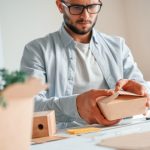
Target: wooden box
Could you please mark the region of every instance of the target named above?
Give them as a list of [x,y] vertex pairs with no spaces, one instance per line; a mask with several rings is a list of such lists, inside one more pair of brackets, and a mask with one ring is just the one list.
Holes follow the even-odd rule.
[[144,114],[145,113],[147,97],[140,96],[135,94],[123,91],[118,91],[113,95],[109,97],[107,97],[103,99],[99,99],[98,98],[97,103],[104,116],[109,120],[114,120],[123,118],[128,117],[130,117],[134,115]]
[[56,132],[56,126],[55,113],[52,109],[52,111],[48,111],[38,112],[34,113],[33,125],[32,138],[35,139],[33,138],[49,137],[53,136]]
[[0,150],[29,150],[31,141],[32,130],[32,126],[33,106],[33,101],[34,103],[33,96],[35,96],[40,91],[45,89],[47,87],[44,85],[42,85],[41,81],[33,78],[24,83],[20,83],[14,84],[8,87],[1,93],[5,98],[6,99],[8,104],[7,108],[4,108],[0,107]]

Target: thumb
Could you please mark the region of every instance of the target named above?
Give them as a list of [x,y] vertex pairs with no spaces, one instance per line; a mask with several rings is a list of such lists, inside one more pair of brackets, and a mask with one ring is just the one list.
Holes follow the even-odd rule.
[[128,80],[126,79],[123,79],[119,80],[116,84],[115,91],[118,91],[122,89],[124,85],[125,86],[127,84]]

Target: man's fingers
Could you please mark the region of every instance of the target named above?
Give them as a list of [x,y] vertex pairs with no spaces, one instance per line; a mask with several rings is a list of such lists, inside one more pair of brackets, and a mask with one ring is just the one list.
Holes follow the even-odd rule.
[[107,126],[115,125],[116,124],[120,122],[120,119],[116,120],[110,121],[104,118],[101,118],[101,119],[97,117],[96,119],[97,123]]
[[144,96],[146,92],[146,90],[144,86],[137,82],[133,80],[122,79],[120,80],[116,83],[115,91],[118,91],[122,89],[126,91],[127,91],[140,95]]
[[115,91],[118,91],[122,89],[124,85],[125,86],[127,84],[128,80],[126,79],[123,79],[119,80],[116,84]]
[[140,89],[135,92],[135,93],[142,96],[145,96],[146,92],[146,88],[143,86],[139,88]]
[[134,83],[135,84],[131,84],[129,88],[127,90],[134,93],[142,96],[146,96],[147,92],[146,94],[146,91],[145,87],[136,82],[133,81]]
[[96,98],[102,96],[110,96],[115,93],[114,92],[113,90],[104,90],[106,89],[102,90],[94,90],[94,89],[90,91],[92,96],[94,97],[92,98]]
[[106,119],[98,108],[95,108],[94,115],[95,113],[95,119],[97,123],[107,126],[110,126],[116,124],[120,121],[120,119],[116,120],[110,121]]

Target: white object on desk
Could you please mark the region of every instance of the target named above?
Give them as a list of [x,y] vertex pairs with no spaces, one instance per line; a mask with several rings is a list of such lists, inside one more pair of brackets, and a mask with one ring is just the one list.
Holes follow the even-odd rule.
[[111,147],[118,149],[131,150],[150,150],[150,132],[145,132],[141,133],[138,133],[130,134],[122,136],[115,137],[104,139],[99,143],[100,146],[104,146]]

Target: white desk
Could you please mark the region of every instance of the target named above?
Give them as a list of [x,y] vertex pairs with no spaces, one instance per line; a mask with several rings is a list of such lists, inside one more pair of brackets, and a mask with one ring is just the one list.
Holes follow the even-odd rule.
[[[95,145],[101,140],[108,137],[111,137],[119,135],[123,135],[131,133],[135,133],[139,132],[150,131],[150,120],[145,120],[145,118],[139,118],[137,119],[127,119],[121,122],[120,125],[114,126],[113,127],[101,128],[103,129],[99,132],[86,134],[79,136],[71,136],[70,138],[58,141],[49,142],[41,144],[33,145],[31,145],[31,150],[85,150],[83,149],[88,150],[113,150],[115,149],[102,147]],[[60,133],[59,135],[61,135]],[[63,136],[63,133],[62,134]]]

